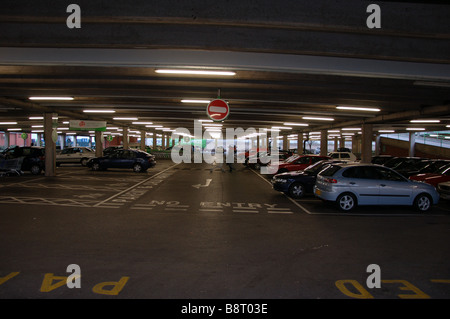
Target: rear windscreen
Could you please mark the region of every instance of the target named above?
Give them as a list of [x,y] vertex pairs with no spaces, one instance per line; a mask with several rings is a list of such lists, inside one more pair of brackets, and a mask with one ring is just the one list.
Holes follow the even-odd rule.
[[335,165],[330,165],[330,166],[323,170],[320,174],[320,175],[325,176],[333,176],[340,168],[341,170],[341,166]]

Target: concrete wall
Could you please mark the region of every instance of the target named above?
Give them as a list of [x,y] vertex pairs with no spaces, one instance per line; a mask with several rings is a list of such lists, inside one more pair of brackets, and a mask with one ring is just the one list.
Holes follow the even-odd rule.
[[[409,156],[409,142],[400,140],[391,139],[381,137],[381,150],[380,154],[384,155],[403,156]],[[434,146],[417,143],[415,145],[415,156],[430,158],[430,159],[437,158],[450,159],[450,149],[442,148]]]

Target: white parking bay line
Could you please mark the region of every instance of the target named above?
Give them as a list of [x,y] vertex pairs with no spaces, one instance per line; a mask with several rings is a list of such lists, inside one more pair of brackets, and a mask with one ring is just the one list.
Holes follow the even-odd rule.
[[[288,199],[294,204],[308,214],[316,214],[311,212],[307,209],[291,198],[285,194],[283,195]],[[267,183],[271,185],[273,185],[263,177],[257,173],[253,170],[252,169],[250,170],[263,180]]]
[[173,165],[162,171],[140,182],[108,198],[94,205],[94,207],[96,207],[102,205],[107,202],[125,193],[154,178],[160,175],[174,167],[178,165],[180,163]]

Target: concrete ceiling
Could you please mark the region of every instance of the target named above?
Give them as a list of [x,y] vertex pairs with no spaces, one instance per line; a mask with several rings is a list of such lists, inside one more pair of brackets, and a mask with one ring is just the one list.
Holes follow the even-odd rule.
[[[66,24],[68,2],[41,1],[30,4],[26,1],[5,1],[0,16],[0,122],[15,119],[20,127],[30,132],[33,122],[27,118],[49,111],[59,113],[60,121],[71,119],[106,119],[110,125],[124,125],[132,122],[114,122],[113,117],[135,117],[174,129],[180,127],[192,128],[194,119],[206,119],[206,104],[181,104],[181,99],[213,99],[219,96],[230,103],[231,113],[223,126],[243,129],[279,126],[286,122],[309,123],[308,128],[296,127],[290,132],[357,126],[371,122],[375,129],[393,129],[400,131],[412,126],[410,119],[429,118],[442,120],[439,124],[419,124],[430,130],[449,130],[450,121],[450,6],[433,2],[377,2],[381,9],[381,29],[369,29],[366,25],[368,1],[261,1],[257,2],[227,1],[206,5],[201,1],[135,1],[131,2],[90,0],[77,2],[81,9],[81,29],[69,29]],[[162,68],[225,70],[237,72],[233,77],[162,75],[154,71]],[[28,96],[73,96],[73,102],[29,101]],[[344,111],[335,108],[340,106],[377,107],[381,112]],[[114,109],[116,113],[109,115],[85,115],[82,109]],[[307,115],[333,117],[333,122],[303,120]]]

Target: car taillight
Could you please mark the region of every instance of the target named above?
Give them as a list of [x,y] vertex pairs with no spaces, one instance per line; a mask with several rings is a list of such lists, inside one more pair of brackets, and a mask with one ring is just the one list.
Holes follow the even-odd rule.
[[326,178],[325,177],[324,182],[331,183],[337,183],[337,180],[335,179],[330,178]]

